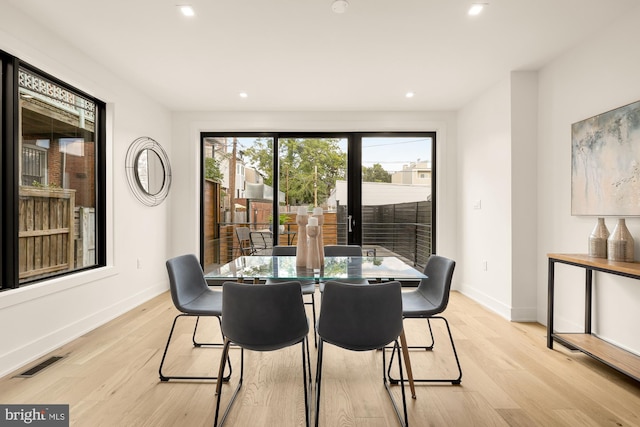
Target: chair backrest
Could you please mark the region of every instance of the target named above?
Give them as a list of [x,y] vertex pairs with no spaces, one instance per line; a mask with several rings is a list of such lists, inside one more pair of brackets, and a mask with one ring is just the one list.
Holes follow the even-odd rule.
[[362,248],[358,245],[327,245],[323,247],[325,256],[362,256]]
[[250,239],[251,233],[249,227],[235,227],[235,231],[239,244],[240,249],[243,255],[248,255],[251,251],[251,237]]
[[229,338],[233,343],[250,350],[267,351],[283,348],[299,342],[308,334],[309,328],[303,302],[300,281],[291,281],[268,286],[227,282],[223,283],[222,322],[222,331],[225,337]]
[[272,251],[272,255],[277,256],[296,256],[297,251],[296,246],[274,246]]
[[173,302],[177,309],[183,312],[189,312],[185,305],[191,302],[203,293],[209,290],[208,286],[204,277],[203,271],[199,262],[195,255],[191,254],[187,254],[166,260],[166,266],[170,282],[170,289]]
[[[251,246],[254,254],[263,255],[271,250],[273,246],[273,240],[272,233],[267,231],[253,231],[249,233],[251,242]],[[264,251],[268,249],[269,251]]]
[[360,351],[378,349],[383,347],[398,338],[403,328],[401,286],[400,282],[395,281],[372,285],[357,285],[328,281],[325,285],[319,318],[317,322],[317,333],[323,340],[335,345],[352,350]]
[[435,311],[440,314],[447,308],[452,280],[456,262],[448,258],[436,255],[431,255],[428,260],[423,273],[428,277],[426,279],[422,279],[417,290],[420,293],[435,306]]

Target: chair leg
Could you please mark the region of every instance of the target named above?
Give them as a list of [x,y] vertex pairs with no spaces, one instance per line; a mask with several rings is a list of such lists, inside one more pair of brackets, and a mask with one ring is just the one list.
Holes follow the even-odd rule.
[[[218,343],[201,343],[196,341],[196,335],[199,322],[200,316],[196,316],[196,321],[192,337],[192,341],[194,346],[196,347],[209,346],[218,346],[222,347],[224,344],[224,342]],[[221,320],[220,316],[213,316],[216,317],[219,323],[219,327],[221,331]]]
[[[455,378],[446,379],[414,378],[414,382],[451,382],[452,385],[458,385],[461,383],[462,373],[461,367],[451,331],[447,319],[441,316],[433,316],[428,319],[430,332],[432,339],[432,343],[431,347],[433,347],[433,334],[430,321],[432,319],[440,319],[444,321],[450,340],[458,371],[458,376]],[[388,367],[388,374],[391,383],[397,383],[398,380],[391,377],[391,368],[396,349],[394,347]],[[414,347],[410,346],[407,348],[426,348],[423,346]],[[400,359],[400,354],[398,354],[398,359]]]
[[307,360],[308,378],[309,386],[313,385],[312,384],[312,378],[311,367],[310,363],[311,359],[310,357],[309,342],[307,338],[305,342]]
[[[400,347],[397,339],[394,344],[392,356],[397,350],[398,354],[398,360],[401,390],[403,409],[403,414],[401,414],[390,388],[389,383],[385,369],[386,361],[386,353],[383,348],[382,354],[383,354],[382,368],[383,376],[383,382],[400,423],[404,427],[408,427],[408,415],[406,401],[406,395],[404,385],[404,380],[402,364],[402,358],[400,355]],[[391,360],[389,365],[391,367]]]
[[311,293],[311,302],[313,318],[313,329],[314,341],[314,345],[317,349],[318,344],[317,344],[316,323],[316,318],[315,299],[315,295]]
[[320,399],[322,373],[323,353],[323,341],[321,337],[318,341],[317,367],[316,371],[315,390],[316,395],[315,420],[315,427],[319,426]]
[[[301,343],[302,347],[302,362],[303,380],[304,394],[305,414],[306,426],[310,427],[310,417],[311,417],[309,401],[309,389],[311,382],[310,360],[308,359],[309,353],[309,347],[307,338],[305,337]],[[307,381],[307,368],[309,373],[309,378]]]
[[[229,413],[243,382],[244,358],[244,349],[241,348],[240,376],[238,384],[231,398],[219,423],[218,422],[222,390],[222,382],[218,382],[216,385],[216,406],[214,422],[214,427],[221,426],[223,425]],[[222,375],[225,363],[229,356],[229,347],[232,343],[227,339],[225,339],[225,343],[219,369],[219,375]]]
[[[220,377],[214,376],[168,376],[163,373],[163,368],[166,357],[173,333],[178,320],[181,317],[196,317],[196,325],[194,329],[194,337],[195,335],[195,328],[197,328],[197,324],[199,317],[184,313],[179,313],[174,319],[167,341],[163,354],[160,365],[159,370],[159,377],[161,381],[166,382],[171,379],[188,380],[216,380]],[[231,364],[229,360],[229,375],[222,377],[223,381],[228,381],[231,375],[232,371]],[[221,373],[223,375],[225,374]]]

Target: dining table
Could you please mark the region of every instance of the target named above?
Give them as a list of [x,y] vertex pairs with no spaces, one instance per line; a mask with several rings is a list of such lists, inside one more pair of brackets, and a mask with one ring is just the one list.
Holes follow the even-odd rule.
[[[240,256],[239,257],[206,273],[205,279],[218,281],[222,279],[234,280],[239,282],[259,284],[268,279],[283,279],[305,281],[314,280],[317,284],[322,281],[347,279],[366,280],[370,283],[378,283],[395,280],[413,280],[418,281],[428,277],[423,273],[417,270],[399,257],[391,256],[348,256],[324,257],[324,262],[321,268],[313,269],[297,266],[296,256],[256,256]],[[416,398],[413,376],[404,329],[400,336],[401,347],[412,397]]]

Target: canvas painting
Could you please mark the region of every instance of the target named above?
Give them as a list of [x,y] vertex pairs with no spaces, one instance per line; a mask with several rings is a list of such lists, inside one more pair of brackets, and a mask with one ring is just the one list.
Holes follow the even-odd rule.
[[573,124],[571,129],[572,139],[572,154],[571,205],[572,215],[619,216],[640,216],[640,101],[633,103]]

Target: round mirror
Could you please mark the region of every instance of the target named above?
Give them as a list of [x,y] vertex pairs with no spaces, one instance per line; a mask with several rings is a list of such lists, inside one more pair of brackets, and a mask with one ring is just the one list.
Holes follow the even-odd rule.
[[170,186],[171,176],[169,161],[165,152],[159,144],[151,138],[143,137],[135,140],[128,149],[126,160],[126,169],[130,187],[137,198],[146,205],[153,206],[160,204],[166,198]]
[[143,190],[149,195],[154,196],[161,192],[165,178],[164,173],[164,168],[162,160],[156,152],[150,149],[144,149],[138,153],[136,163],[136,176],[139,183]]

